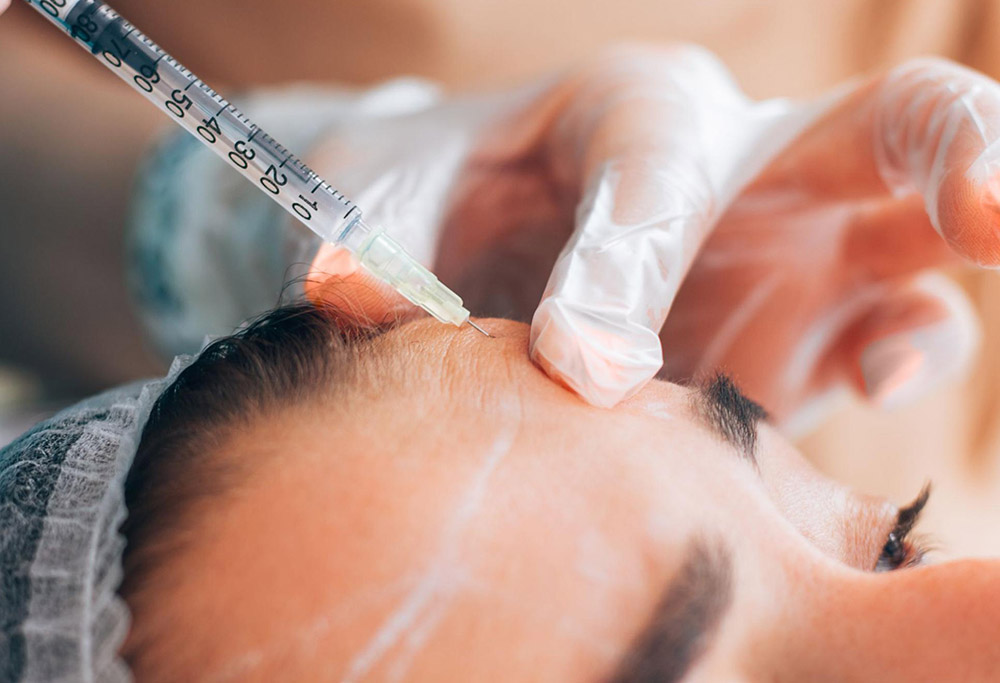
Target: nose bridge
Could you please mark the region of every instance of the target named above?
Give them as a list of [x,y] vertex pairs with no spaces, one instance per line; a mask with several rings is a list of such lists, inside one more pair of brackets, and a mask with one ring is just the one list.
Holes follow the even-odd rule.
[[844,573],[831,590],[823,590],[809,607],[810,629],[801,629],[793,652],[787,653],[793,668],[806,675],[798,680],[831,681],[997,681],[1000,674],[1000,561],[971,560],[881,574]]

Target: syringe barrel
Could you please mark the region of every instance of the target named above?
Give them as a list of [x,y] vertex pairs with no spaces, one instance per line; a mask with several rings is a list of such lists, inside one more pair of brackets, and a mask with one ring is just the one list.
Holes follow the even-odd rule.
[[100,0],[26,0],[31,5],[174,120],[325,241],[337,244],[354,253],[366,268],[441,321],[460,325],[470,316],[459,297],[445,287],[435,276],[406,253],[400,245],[383,231],[374,230],[363,221],[357,207],[233,106]]
[[232,168],[243,175],[325,241],[333,241],[358,214],[358,208],[341,193],[324,181],[296,157],[252,122],[241,112],[100,0],[27,0],[37,9],[107,67],[218,155]]

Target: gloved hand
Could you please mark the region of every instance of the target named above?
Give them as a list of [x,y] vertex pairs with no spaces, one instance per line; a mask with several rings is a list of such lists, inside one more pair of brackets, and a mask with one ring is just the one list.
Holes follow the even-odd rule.
[[[725,368],[781,419],[846,381],[873,399],[891,401],[913,393],[962,362],[974,345],[977,327],[963,295],[947,280],[917,274],[961,256],[981,266],[1000,266],[1000,84],[943,60],[917,60],[809,103],[753,102],[740,93],[719,61],[699,47],[669,48],[619,48],[540,86],[504,95],[445,100],[411,115],[346,120],[312,153],[312,166],[365,208],[368,222],[382,224],[462,296],[475,313],[533,316],[530,353],[541,368],[594,404],[609,407],[636,391],[666,363],[666,375],[677,379]],[[349,256],[327,245],[316,255],[307,293],[340,307],[349,316],[368,321],[407,311],[406,304],[374,283]]]
[[3,13],[9,6],[9,0],[0,0],[0,13]]

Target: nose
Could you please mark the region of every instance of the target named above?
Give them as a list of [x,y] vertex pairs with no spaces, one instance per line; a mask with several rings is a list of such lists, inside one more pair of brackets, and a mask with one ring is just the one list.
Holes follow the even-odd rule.
[[971,682],[1000,680],[1000,561],[970,560],[880,574],[849,573],[832,588],[817,589],[798,617],[808,620],[809,627],[794,629],[788,644],[792,649],[783,658],[797,677],[779,680],[845,681],[956,681]]

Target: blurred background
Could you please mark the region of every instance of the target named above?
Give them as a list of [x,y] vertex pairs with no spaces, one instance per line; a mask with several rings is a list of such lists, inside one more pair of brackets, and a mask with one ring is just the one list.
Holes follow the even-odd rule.
[[[452,90],[479,90],[519,83],[572,64],[607,45],[624,41],[695,42],[719,54],[751,97],[808,97],[861,74],[885,68],[909,57],[936,53],[1000,77],[1000,0],[507,0],[501,3],[482,0],[171,0],[118,0],[110,4],[225,96],[257,87],[309,81],[362,87],[405,74],[437,80]],[[159,113],[18,0],[13,5],[0,19],[0,445],[7,442],[40,417],[76,399],[120,383],[162,373],[167,365],[144,340],[124,283],[124,226],[136,167],[167,124]],[[1000,553],[1000,275],[984,273],[959,276],[984,320],[984,344],[968,374],[920,402],[886,414],[856,402],[800,442],[807,454],[824,470],[861,489],[907,502],[929,478],[938,489],[923,526],[948,555]]]

